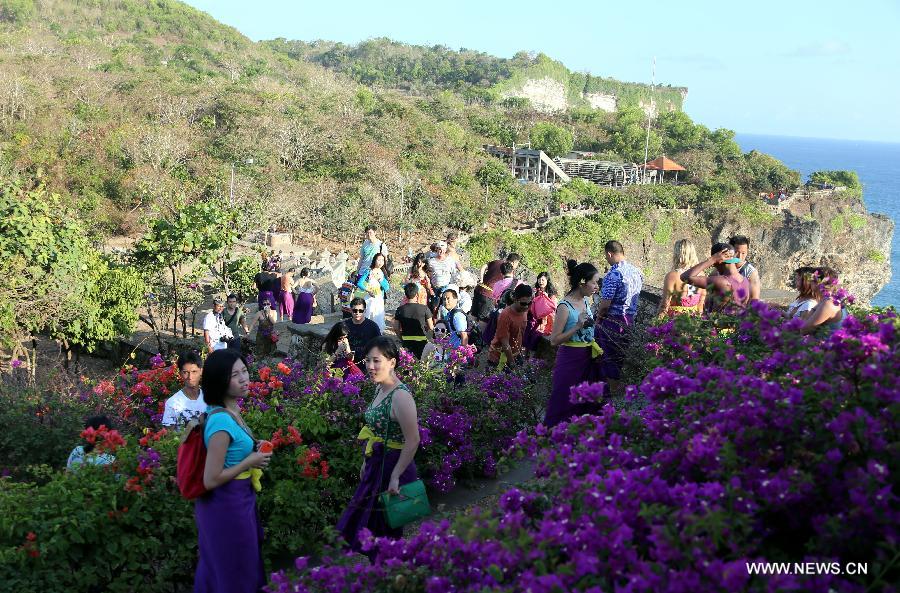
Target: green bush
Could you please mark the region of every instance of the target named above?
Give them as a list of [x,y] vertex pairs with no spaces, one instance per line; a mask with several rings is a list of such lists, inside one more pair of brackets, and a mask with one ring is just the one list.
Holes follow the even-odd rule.
[[674,224],[670,218],[664,218],[657,221],[656,225],[652,234],[653,241],[659,245],[668,245],[671,241]]
[[712,179],[701,184],[699,191],[699,197],[705,202],[713,204],[720,204],[740,193],[740,187],[735,181],[726,179]]
[[852,213],[847,217],[849,225],[853,230],[859,230],[863,228],[867,225],[868,221],[867,217],[856,213]]
[[571,131],[563,127],[547,122],[538,122],[532,129],[530,133],[530,140],[532,149],[543,151],[552,158],[565,155],[572,150],[574,142]]
[[815,183],[829,184],[835,186],[843,186],[849,189],[861,189],[862,185],[856,171],[838,170],[831,170],[829,171],[816,171],[809,175],[810,182]]
[[800,185],[800,173],[790,169],[780,161],[769,155],[755,151],[746,154],[742,174],[744,181],[743,186],[753,192],[771,192],[784,188],[790,191]]
[[[138,448],[134,446],[117,451],[116,467],[85,466],[74,472],[62,472],[44,469],[41,482],[20,483],[0,479],[0,512],[5,517],[0,533],[0,580],[11,590],[22,592],[66,591],[79,592],[103,591],[127,593],[137,590],[152,592],[171,592],[174,584],[191,582],[196,559],[196,536],[191,503],[179,496],[170,478],[174,473],[176,439],[169,438],[153,445],[165,461],[157,476],[138,493],[124,491],[125,475],[136,471]],[[29,533],[36,534],[33,554],[22,548]]]
[[830,227],[833,233],[838,234],[842,233],[845,229],[845,217],[842,215],[836,215],[830,222]]
[[252,256],[242,256],[238,258],[230,261],[226,264],[226,268],[229,284],[230,291],[236,293],[241,301],[245,301],[251,298],[256,292],[254,277],[260,270],[260,260]]
[[56,392],[24,387],[19,388],[6,384],[0,386],[0,425],[7,427],[0,435],[0,457],[2,465],[0,475],[5,471],[15,476],[29,475],[28,466],[47,466],[55,468],[64,467],[69,454],[78,441],[78,435],[82,430],[84,421],[91,411],[90,405],[80,403],[77,399],[67,398]]

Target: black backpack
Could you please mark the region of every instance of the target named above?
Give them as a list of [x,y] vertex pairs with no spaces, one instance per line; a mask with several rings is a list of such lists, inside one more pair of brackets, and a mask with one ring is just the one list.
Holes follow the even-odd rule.
[[500,313],[504,308],[512,303],[512,296],[516,287],[511,287],[504,290],[498,299],[494,308],[485,321],[485,327],[478,337],[478,342],[481,347],[489,347],[496,333]]
[[[468,314],[467,314],[461,309],[457,307],[449,311],[446,315],[444,319],[448,327],[449,331],[457,335],[462,332],[471,333],[474,325],[474,319]],[[454,327],[453,320],[454,317],[457,312],[463,313],[466,319],[466,328],[462,330]]]
[[[386,279],[390,280],[390,278],[393,274],[394,270],[394,263],[392,257],[389,255],[385,255],[385,262],[383,267],[383,271]],[[383,240],[379,249],[379,253],[383,253],[384,243]]]

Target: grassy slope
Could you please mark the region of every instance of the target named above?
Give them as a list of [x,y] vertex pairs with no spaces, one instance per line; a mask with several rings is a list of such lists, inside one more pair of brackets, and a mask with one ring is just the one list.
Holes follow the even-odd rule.
[[[24,0],[25,9],[0,21],[0,87],[0,171],[39,176],[55,189],[69,196],[100,231],[129,231],[134,222],[128,211],[142,212],[151,204],[164,204],[175,194],[202,197],[228,193],[230,163],[237,162],[237,198],[270,205],[266,216],[286,227],[341,236],[372,220],[386,225],[397,222],[402,204],[408,222],[436,226],[490,214],[485,205],[473,202],[474,170],[486,159],[477,148],[486,139],[472,132],[461,101],[418,101],[389,92],[375,94],[318,66],[274,52],[182,3],[167,1],[76,2],[53,0],[30,3]],[[454,206],[449,213],[436,206],[441,200]]]

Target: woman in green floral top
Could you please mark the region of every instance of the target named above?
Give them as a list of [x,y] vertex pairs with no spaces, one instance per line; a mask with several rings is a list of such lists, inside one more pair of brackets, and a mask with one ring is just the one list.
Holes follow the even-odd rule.
[[[366,368],[370,378],[376,386],[375,397],[364,413],[365,424],[358,437],[365,445],[365,454],[360,473],[360,483],[337,525],[338,529],[354,550],[362,552],[358,532],[365,527],[376,536],[402,537],[402,529],[391,529],[386,524],[383,509],[376,508],[377,496],[386,490],[398,495],[400,486],[417,480],[414,458],[420,439],[415,401],[408,387],[401,383],[395,372],[399,356],[399,348],[395,338],[381,336],[372,340],[367,346]],[[367,554],[373,557],[374,551]]]

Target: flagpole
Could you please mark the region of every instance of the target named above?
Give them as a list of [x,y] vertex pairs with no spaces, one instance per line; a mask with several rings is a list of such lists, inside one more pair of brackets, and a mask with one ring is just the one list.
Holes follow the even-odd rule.
[[653,108],[655,85],[655,65],[656,59],[654,55],[652,62],[652,80],[651,87],[650,104],[647,116],[647,124],[645,142],[645,155],[643,169],[643,174],[644,180],[646,183],[646,173],[648,157],[650,131]]

